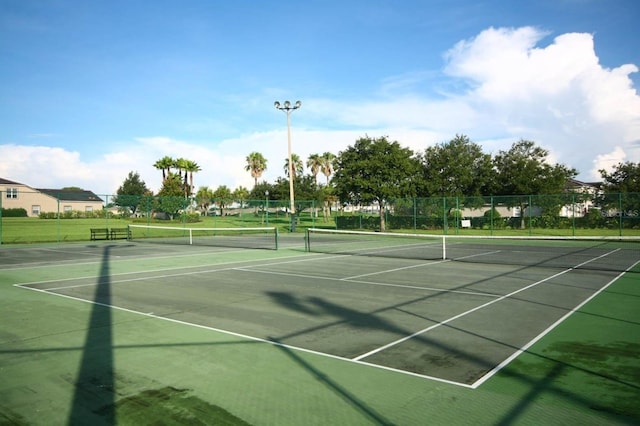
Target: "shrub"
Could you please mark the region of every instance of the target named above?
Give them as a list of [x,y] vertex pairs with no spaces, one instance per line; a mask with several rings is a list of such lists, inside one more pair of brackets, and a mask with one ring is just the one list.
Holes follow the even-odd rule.
[[28,215],[26,209],[22,208],[11,208],[7,209],[3,208],[2,207],[1,212],[2,217],[28,217]]

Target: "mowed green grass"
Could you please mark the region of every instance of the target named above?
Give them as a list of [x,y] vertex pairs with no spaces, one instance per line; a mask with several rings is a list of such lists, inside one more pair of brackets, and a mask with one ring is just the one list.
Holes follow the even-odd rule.
[[[96,219],[60,219],[20,218],[1,218],[1,224],[2,244],[18,244],[48,242],[67,242],[90,241],[90,228],[123,228],[130,224],[148,224],[158,226],[193,227],[258,227],[267,226],[267,221],[265,216],[261,214],[248,213],[243,215],[218,217],[214,216],[202,217],[199,222],[185,223],[178,220],[171,221],[165,220],[125,219],[116,217]],[[308,213],[300,217],[299,224],[300,230],[310,226],[335,227],[335,223],[332,219],[326,222],[319,218],[313,218]],[[282,214],[270,214],[268,221],[268,227],[278,227],[280,231],[288,232],[290,227],[290,218]]]
[[[25,243],[86,241],[90,240],[90,228],[121,228],[133,223],[161,226],[192,227],[253,227],[270,226],[278,227],[281,232],[290,232],[290,218],[282,213],[269,215],[268,222],[264,214],[246,213],[241,215],[219,217],[215,216],[202,217],[199,222],[185,223],[178,220],[169,221],[165,220],[127,219],[115,217],[96,219],[60,219],[20,218],[0,218],[1,244],[25,244]],[[449,228],[445,232],[450,235],[456,235],[559,236],[617,236],[621,233],[620,229],[544,229],[540,228],[532,229],[502,229],[498,230],[464,229]],[[310,213],[306,212],[298,218],[297,231],[301,232],[308,227],[336,228],[335,216],[324,221],[322,217],[314,218]],[[395,232],[404,232],[442,235],[444,230],[409,230],[391,230]],[[640,236],[640,229],[622,229],[622,235],[627,236]]]

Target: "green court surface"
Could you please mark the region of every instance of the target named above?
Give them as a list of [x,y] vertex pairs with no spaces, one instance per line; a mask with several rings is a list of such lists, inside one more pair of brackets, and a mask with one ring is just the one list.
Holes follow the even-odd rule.
[[[0,424],[136,424],[366,425],[483,424],[639,424],[640,418],[640,291],[640,244],[552,242],[544,246],[500,245],[452,241],[446,257],[428,241],[424,252],[437,252],[432,256],[386,256],[369,242],[355,250],[347,250],[349,241],[316,241],[311,253],[302,234],[280,235],[276,248],[243,249],[229,246],[160,244],[134,240],[25,246],[0,246]],[[393,253],[409,246],[406,242],[393,247]]]

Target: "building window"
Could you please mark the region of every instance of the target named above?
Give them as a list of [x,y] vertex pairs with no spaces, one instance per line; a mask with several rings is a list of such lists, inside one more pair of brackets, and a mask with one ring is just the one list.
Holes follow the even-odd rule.
[[18,197],[18,188],[6,188],[6,198],[11,199],[17,199]]
[[68,205],[66,206],[64,206],[63,209],[64,212],[71,212],[72,210],[72,206]]
[[85,212],[89,213],[93,212],[93,206],[85,206]]
[[32,215],[38,216],[40,213],[41,209],[40,205],[32,205],[31,212],[32,210]]

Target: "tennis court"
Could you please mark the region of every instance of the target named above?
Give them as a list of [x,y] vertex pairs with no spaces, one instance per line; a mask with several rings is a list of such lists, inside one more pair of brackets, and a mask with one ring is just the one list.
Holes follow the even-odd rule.
[[627,424],[640,418],[636,403],[640,387],[636,375],[639,331],[637,269],[640,253],[637,240],[611,239],[486,239],[337,232],[312,230],[306,234],[278,234],[275,229],[212,230],[140,229],[130,229],[130,240],[44,245],[0,247],[0,310],[3,325],[0,329],[0,418],[10,424],[98,424],[193,423],[195,418],[203,424],[444,424],[472,422],[480,424],[540,423]]
[[[3,267],[60,265],[81,266],[85,263],[101,262],[100,273],[65,278],[64,267],[58,277],[48,271],[45,279],[18,284],[23,288],[111,307],[145,316],[173,321],[305,351],[467,387],[478,386],[640,260],[636,242],[600,241],[586,245],[582,241],[540,242],[530,245],[503,239],[489,245],[486,239],[467,241],[449,239],[448,254],[442,257],[441,239],[383,242],[385,236],[360,234],[321,233],[307,243],[323,253],[305,252],[302,237],[281,238],[284,248],[291,249],[285,257],[276,251],[251,251],[252,260],[237,259],[238,250],[223,242],[216,248],[193,244],[171,245],[155,238],[148,241],[15,250],[2,257]],[[138,266],[129,271],[132,259]]]

